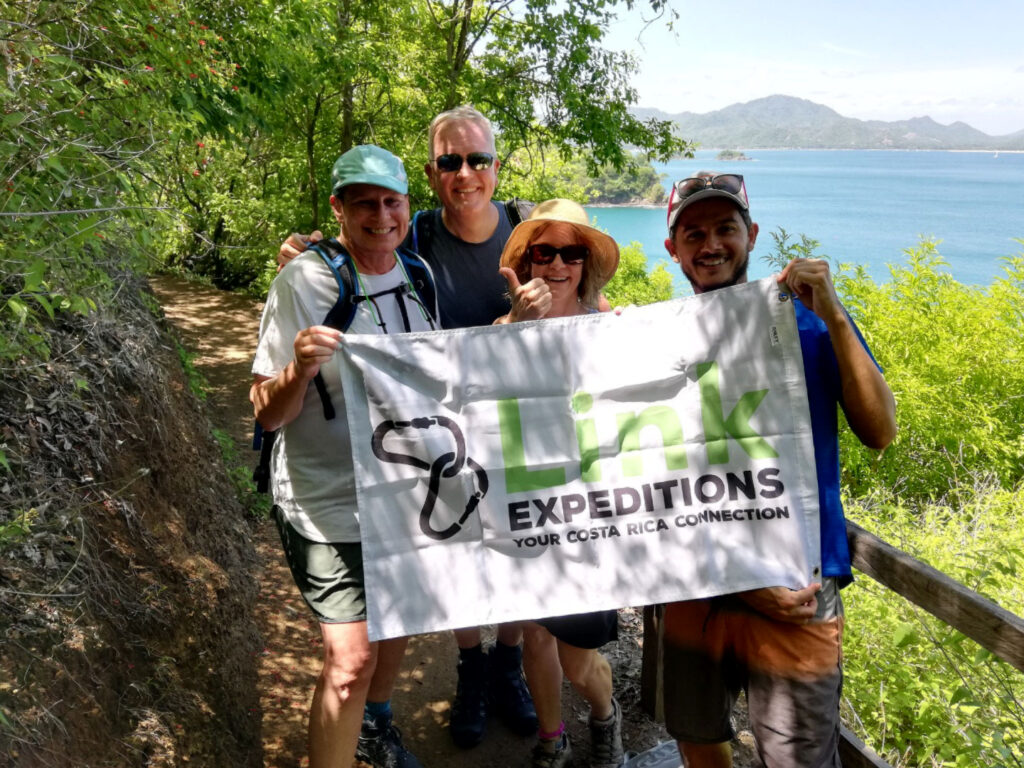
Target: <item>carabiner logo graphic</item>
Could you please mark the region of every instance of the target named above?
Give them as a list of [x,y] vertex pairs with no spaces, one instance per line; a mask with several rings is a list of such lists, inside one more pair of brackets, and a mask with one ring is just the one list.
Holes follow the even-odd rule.
[[[419,515],[420,530],[430,538],[441,541],[451,538],[459,532],[471,514],[476,511],[489,486],[486,471],[471,458],[466,456],[465,439],[460,427],[451,419],[441,416],[415,418],[408,421],[385,421],[376,426],[371,439],[371,450],[380,461],[407,465],[429,471],[428,492]],[[390,433],[412,429],[425,430],[435,426],[441,427],[450,431],[455,443],[455,451],[442,454],[431,463],[417,456],[392,452],[384,448],[384,440]],[[431,523],[431,518],[434,512],[442,478],[453,478],[460,474],[465,465],[472,470],[476,480],[476,491],[471,494],[459,519],[443,530],[436,530]]]

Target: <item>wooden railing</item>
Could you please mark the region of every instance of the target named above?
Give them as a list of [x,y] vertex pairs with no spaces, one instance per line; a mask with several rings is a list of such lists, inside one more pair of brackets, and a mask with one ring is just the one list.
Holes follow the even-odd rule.
[[[1024,671],[1024,620],[950,578],[944,574],[899,550],[854,523],[847,521],[847,530],[852,563],[855,568],[964,634],[1018,670]],[[661,656],[662,628],[660,607],[647,607],[644,612],[644,640],[641,679],[641,707],[654,719],[662,722]],[[841,734],[840,755],[844,768],[892,768],[844,726]]]

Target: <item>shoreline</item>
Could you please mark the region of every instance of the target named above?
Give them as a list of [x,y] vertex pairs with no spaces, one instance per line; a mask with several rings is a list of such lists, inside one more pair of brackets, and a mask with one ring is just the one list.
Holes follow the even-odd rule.
[[636,202],[614,203],[604,203],[590,202],[582,204],[584,208],[629,208],[652,209],[660,209],[667,205],[667,200],[662,203]]

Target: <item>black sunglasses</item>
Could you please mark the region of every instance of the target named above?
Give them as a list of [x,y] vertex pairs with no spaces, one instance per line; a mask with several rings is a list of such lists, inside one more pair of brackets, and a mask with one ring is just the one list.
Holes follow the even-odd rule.
[[527,253],[532,263],[538,265],[547,265],[552,263],[557,255],[561,255],[562,262],[567,265],[581,264],[590,254],[589,247],[577,244],[561,246],[556,246],[548,244],[534,244],[527,247]]
[[713,189],[720,190],[739,197],[748,202],[744,183],[743,176],[738,174],[723,174],[719,175],[694,177],[679,180],[674,186],[675,195],[680,201],[709,187]]
[[[451,153],[438,156],[435,160],[435,164],[438,169],[443,172],[457,172],[462,168],[464,160],[462,155],[455,153]],[[471,152],[465,157],[465,161],[473,171],[482,171],[491,167],[495,159],[492,154],[483,152]]]

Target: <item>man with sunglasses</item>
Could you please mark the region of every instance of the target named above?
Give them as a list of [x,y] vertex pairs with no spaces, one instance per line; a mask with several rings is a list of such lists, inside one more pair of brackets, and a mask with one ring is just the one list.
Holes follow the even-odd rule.
[[[720,597],[669,604],[665,609],[664,700],[667,728],[676,740],[687,768],[726,768],[732,765],[730,715],[740,688],[746,691],[750,720],[760,761],[768,767],[838,766],[839,716],[843,615],[839,589],[852,580],[839,483],[837,407],[841,407],[852,430],[865,445],[881,451],[896,434],[894,397],[858,330],[839,301],[825,260],[793,259],[777,277],[780,288],[793,295],[807,384],[818,482],[821,528],[822,579],[799,590],[771,587]],[[746,282],[749,257],[757,239],[758,225],[751,220],[743,176],[701,172],[674,185],[669,201],[667,250],[698,294]]]
[[[424,169],[442,207],[416,213],[403,246],[419,254],[434,272],[442,328],[448,329],[488,325],[509,310],[506,282],[498,271],[501,253],[515,226],[534,206],[522,200],[504,204],[493,201],[499,166],[492,126],[484,115],[467,104],[436,115],[428,128],[429,160]],[[459,651],[457,688],[450,719],[450,730],[455,744],[466,749],[478,745],[484,736],[489,707],[518,735],[533,735],[538,727],[536,713],[522,674],[522,629],[518,623],[498,625],[495,645],[485,653],[479,628],[466,628],[453,631]],[[293,234],[282,244],[277,258],[281,267],[322,236],[318,231],[309,236]]]
[[[467,104],[437,115],[428,127],[429,161],[424,168],[430,185],[437,195],[442,207],[415,214],[407,242],[434,268],[443,328],[461,328],[488,325],[509,309],[505,282],[498,270],[501,253],[517,222],[512,220],[509,206],[493,201],[499,167],[493,131],[487,117]],[[536,712],[522,676],[522,627],[518,623],[498,625],[495,645],[485,654],[479,627],[454,630],[459,655],[457,687],[450,718],[450,730],[455,743],[464,748],[476,746],[484,736],[488,708],[494,708],[511,729],[521,735],[533,735],[537,728]],[[533,206],[528,204],[514,212],[522,219]]]

